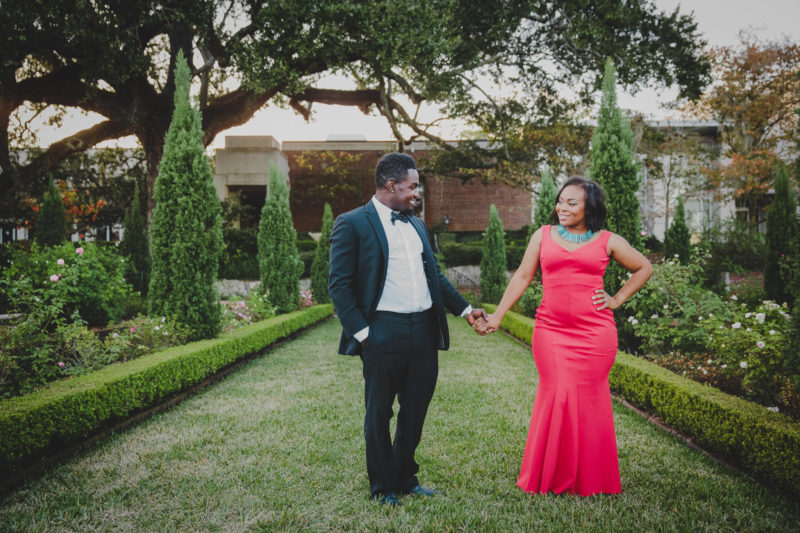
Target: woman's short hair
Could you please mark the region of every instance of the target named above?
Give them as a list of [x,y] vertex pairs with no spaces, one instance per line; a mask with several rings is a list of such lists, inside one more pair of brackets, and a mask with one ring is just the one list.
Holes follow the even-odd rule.
[[[599,231],[603,227],[607,211],[605,203],[606,197],[605,193],[597,182],[582,176],[575,175],[568,178],[559,191],[556,197],[556,205],[564,189],[568,186],[574,185],[581,186],[585,192],[585,214],[586,224],[589,229],[594,232]],[[554,226],[560,224],[554,204],[551,217],[551,221]]]
[[389,179],[397,182],[401,182],[408,178],[408,170],[417,168],[414,160],[409,154],[393,152],[385,155],[381,158],[376,167],[375,176],[376,188],[382,188]]

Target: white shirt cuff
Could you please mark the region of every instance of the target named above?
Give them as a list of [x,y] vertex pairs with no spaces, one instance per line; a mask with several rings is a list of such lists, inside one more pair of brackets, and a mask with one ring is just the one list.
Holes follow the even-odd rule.
[[468,306],[462,312],[460,316],[463,318],[467,317],[472,311],[473,310],[472,306],[468,304]]
[[366,327],[361,330],[357,332],[354,334],[354,338],[359,342],[363,342],[368,336],[369,332],[369,327]]

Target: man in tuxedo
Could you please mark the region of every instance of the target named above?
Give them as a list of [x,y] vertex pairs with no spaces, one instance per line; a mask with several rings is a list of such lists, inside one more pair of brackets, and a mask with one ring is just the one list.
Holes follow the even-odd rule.
[[[445,311],[465,317],[471,325],[487,316],[482,309],[473,309],[440,271],[429,242],[425,224],[412,214],[419,197],[419,177],[414,160],[408,154],[388,153],[380,160],[375,171],[376,193],[367,204],[337,217],[331,234],[329,292],[343,328],[339,349],[340,354],[360,355],[363,365],[366,409],[364,427],[367,466],[371,495],[383,504],[397,505],[399,494],[432,495],[436,492],[420,486],[416,475],[419,469],[414,457],[438,374],[438,351],[449,348],[449,334]],[[400,405],[394,441],[390,440],[390,421],[395,395]]]

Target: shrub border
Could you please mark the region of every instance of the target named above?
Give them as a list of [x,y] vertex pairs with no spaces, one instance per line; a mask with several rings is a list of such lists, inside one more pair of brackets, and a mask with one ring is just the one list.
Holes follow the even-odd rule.
[[[787,492],[796,500],[800,495],[800,425],[783,415],[767,412],[765,407],[680,376],[644,359],[619,351],[609,377],[610,388],[633,405],[652,415],[656,416],[667,425],[687,436],[700,447],[738,466],[762,482]],[[500,326],[514,337],[524,342],[530,342],[533,332],[534,320],[509,310]],[[496,309],[496,305],[483,304],[488,313]]]
[[170,348],[124,363],[112,365],[90,374],[52,383],[48,388],[0,402],[0,479],[10,477],[40,458],[83,440],[115,423],[133,416],[201,383],[239,361],[259,352],[285,338],[332,315],[333,305],[325,304],[282,315],[240,328],[220,338],[200,341]]

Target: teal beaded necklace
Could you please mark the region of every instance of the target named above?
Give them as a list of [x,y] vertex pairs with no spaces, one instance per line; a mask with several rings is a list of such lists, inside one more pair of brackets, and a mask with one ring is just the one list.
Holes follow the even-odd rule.
[[557,225],[557,231],[560,237],[566,241],[572,243],[582,243],[587,241],[591,239],[594,234],[593,230],[589,230],[585,233],[581,234],[576,234],[568,232],[566,228],[562,225]]

